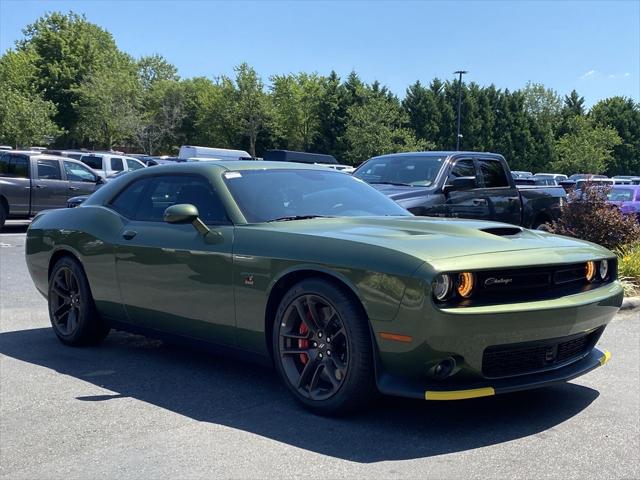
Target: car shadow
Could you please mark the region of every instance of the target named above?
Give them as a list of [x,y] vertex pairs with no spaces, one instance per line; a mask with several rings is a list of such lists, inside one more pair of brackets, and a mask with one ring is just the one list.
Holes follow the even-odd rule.
[[544,435],[544,431],[573,417],[589,406],[600,395],[595,390],[572,383],[525,392],[457,402],[429,402],[387,397],[374,399],[365,411],[345,418],[318,417],[304,410],[288,395],[272,368],[165,343],[145,337],[113,331],[100,347],[68,348],[59,342],[50,327],[0,333],[0,354],[54,370],[94,384],[112,392],[98,395],[77,397],[77,401],[92,402],[115,401],[119,398],[131,397],[199,421],[214,423],[249,432],[317,453],[361,463],[420,458],[468,450],[534,435]]
[[29,223],[21,222],[13,222],[9,221],[0,228],[0,234],[22,233],[26,232],[29,226]]

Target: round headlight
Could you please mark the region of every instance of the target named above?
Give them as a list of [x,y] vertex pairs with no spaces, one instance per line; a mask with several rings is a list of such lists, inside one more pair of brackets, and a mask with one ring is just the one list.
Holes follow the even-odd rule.
[[608,260],[602,260],[600,261],[599,270],[600,277],[602,280],[606,280],[609,272],[608,271],[609,266],[608,264]]
[[446,274],[440,274],[434,279],[432,289],[433,287],[433,294],[436,300],[441,301],[445,300],[449,295],[451,291],[452,287],[452,283],[450,275]]
[[473,273],[468,272],[464,272],[459,274],[458,273],[457,290],[458,293],[461,297],[466,298],[470,297],[474,287],[475,279]]
[[588,282],[592,282],[595,278],[596,272],[596,264],[594,261],[590,261],[586,263],[585,270],[585,276]]

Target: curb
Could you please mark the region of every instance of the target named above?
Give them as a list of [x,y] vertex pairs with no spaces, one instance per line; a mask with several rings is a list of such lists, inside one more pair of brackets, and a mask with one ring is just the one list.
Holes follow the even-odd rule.
[[632,297],[625,297],[623,300],[622,306],[621,306],[620,310],[633,310],[639,308],[640,308],[640,296],[636,296]]

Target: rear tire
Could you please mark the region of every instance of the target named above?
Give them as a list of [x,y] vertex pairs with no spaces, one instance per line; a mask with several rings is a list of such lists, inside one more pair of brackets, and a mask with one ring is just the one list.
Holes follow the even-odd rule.
[[338,415],[347,413],[367,404],[375,391],[372,342],[367,318],[361,306],[348,290],[323,279],[312,278],[303,280],[292,287],[282,300],[276,313],[272,341],[275,366],[281,378],[294,397],[307,408],[317,414],[326,415]]
[[77,260],[69,256],[65,256],[58,260],[52,270],[49,280],[48,302],[49,306],[49,315],[53,329],[60,341],[68,345],[77,346],[95,345],[101,342],[109,332],[110,328],[100,317],[97,313],[87,278],[81,265]]
[[4,201],[3,202],[1,198],[0,200],[0,229],[4,226],[8,213],[5,206]]

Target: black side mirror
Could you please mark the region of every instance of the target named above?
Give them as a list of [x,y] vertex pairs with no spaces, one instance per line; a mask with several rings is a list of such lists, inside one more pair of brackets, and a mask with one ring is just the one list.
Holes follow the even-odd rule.
[[457,191],[464,190],[468,190],[476,188],[476,176],[466,176],[464,177],[460,177],[449,179],[448,183],[444,187],[444,192]]
[[209,228],[200,220],[197,207],[191,204],[177,204],[167,208],[164,213],[163,218],[165,222],[172,224],[186,224],[191,223],[200,234],[205,235],[210,232]]
[[96,179],[95,181],[96,185],[101,185],[105,183],[105,181],[103,177],[99,175],[96,175]]

